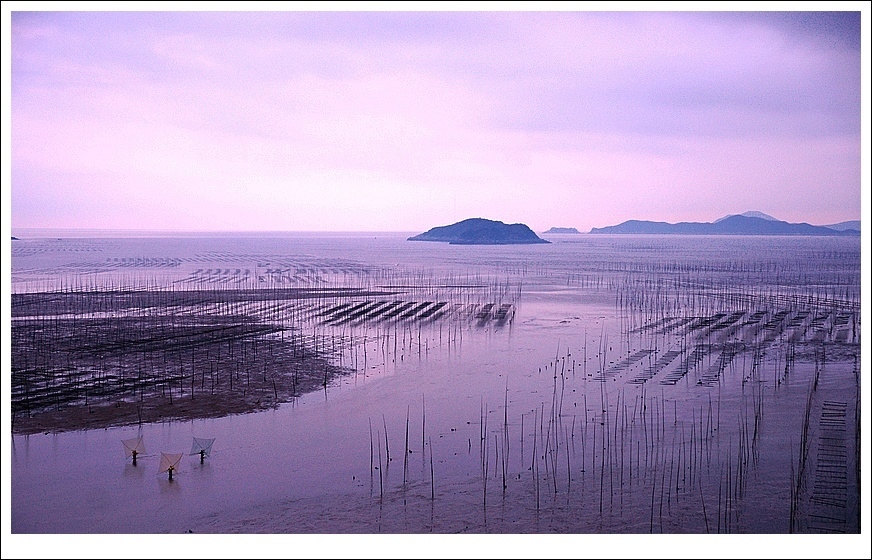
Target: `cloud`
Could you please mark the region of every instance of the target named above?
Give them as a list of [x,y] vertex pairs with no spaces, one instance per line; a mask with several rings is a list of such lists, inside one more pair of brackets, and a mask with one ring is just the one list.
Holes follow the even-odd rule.
[[[645,12],[294,12],[272,13],[47,12],[13,14],[13,215],[17,225],[93,226],[107,219],[130,227],[278,229],[368,229],[415,230],[493,210],[495,219],[532,220],[543,230],[557,222],[586,228],[609,218],[637,218],[632,202],[652,199],[647,208],[665,220],[697,211],[718,215],[752,208],[798,216],[826,191],[833,207],[818,213],[825,222],[856,218],[859,208],[860,59],[853,16]],[[742,208],[712,193],[722,189],[742,194]],[[64,215],[64,197],[79,200],[77,211]],[[65,186],[74,184],[77,192],[63,197]]]

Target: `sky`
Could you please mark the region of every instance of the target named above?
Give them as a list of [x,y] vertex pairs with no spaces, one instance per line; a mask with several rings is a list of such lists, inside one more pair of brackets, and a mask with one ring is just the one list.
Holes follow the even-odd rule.
[[[527,224],[536,231],[565,226],[585,231],[634,219],[665,221],[708,221],[754,209],[788,221],[831,224],[869,216],[869,6],[867,2],[787,3],[683,3],[688,12],[671,11],[674,3],[507,3],[423,4],[435,12],[407,3],[229,3],[223,12],[198,12],[216,3],[161,3],[13,2],[2,3],[2,216],[5,228],[61,228],[190,231],[421,231],[474,216]],[[842,12],[784,12],[784,8]]]
[[[756,210],[786,221],[822,225],[861,218],[861,141],[869,135],[861,124],[861,54],[868,57],[868,31],[861,50],[860,19],[868,24],[868,3],[798,4],[803,7],[852,10],[836,12],[756,12],[763,3],[735,4],[755,11],[714,12],[708,3],[688,4],[698,11],[580,11],[599,7],[569,3],[571,11],[538,11],[540,4],[472,4],[478,11],[405,11],[388,6],[388,11],[352,11],[344,4],[308,4],[314,11],[215,11],[46,11],[46,3],[11,2],[4,12],[10,80],[4,79],[4,93],[11,101],[10,221],[15,228],[63,228],[203,231],[419,231],[473,217],[525,223],[536,231],[569,226],[584,231],[633,219],[661,221],[713,221],[725,215]],[[178,9],[175,3],[131,3],[125,9]],[[63,9],[92,10],[92,4],[73,2]],[[608,9],[642,6],[607,3]],[[563,2],[547,8],[565,10]]]

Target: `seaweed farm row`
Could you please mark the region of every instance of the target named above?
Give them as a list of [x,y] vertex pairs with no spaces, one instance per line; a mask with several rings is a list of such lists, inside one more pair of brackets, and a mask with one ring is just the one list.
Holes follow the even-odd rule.
[[[404,422],[370,418],[370,494],[378,502],[361,517],[379,522],[360,521],[356,530],[403,533],[410,503],[430,501],[430,510],[463,509],[462,521],[429,519],[438,532],[527,532],[558,531],[653,533],[857,533],[860,525],[860,307],[857,275],[839,275],[834,286],[809,273],[810,282],[794,284],[762,285],[753,278],[738,278],[733,285],[717,278],[688,282],[668,276],[587,276],[571,286],[585,293],[613,293],[618,330],[599,322],[561,335],[556,355],[536,369],[522,389],[505,376],[504,394],[483,396],[479,415],[432,435],[425,429],[430,421],[425,403],[410,403]],[[477,482],[463,486],[461,500],[452,472],[478,470]],[[408,455],[419,457],[421,467],[408,470]],[[403,468],[390,469],[391,457],[403,456]],[[726,268],[737,274],[761,269]],[[410,445],[408,432],[419,434]]]
[[22,419],[49,412],[57,414],[78,407],[97,408],[114,406],[118,422],[139,422],[184,415],[178,405],[201,398],[224,404],[210,404],[211,416],[267,408],[321,388],[358,367],[360,348],[368,338],[392,349],[392,361],[415,344],[419,351],[460,336],[465,328],[500,328],[512,325],[514,303],[479,300],[492,294],[482,285],[454,287],[447,291],[458,301],[423,301],[401,297],[411,295],[397,289],[372,291],[350,288],[313,288],[245,290],[76,290],[41,293],[14,293],[12,300],[12,395],[14,428],[28,430]]
[[[119,532],[427,533],[858,533],[860,524],[860,357],[861,323],[859,253],[856,240],[587,238],[535,247],[487,248],[410,244],[394,238],[320,239],[281,240],[175,241],[148,251],[146,242],[106,241],[98,251],[42,251],[22,243],[12,294],[13,432],[16,436],[14,526],[18,532],[95,531],[97,527]],[[151,480],[155,457],[142,456],[136,470],[117,456],[119,438],[141,435],[160,443],[203,434],[219,438],[207,465],[182,463],[172,482]],[[59,469],[70,482],[57,493],[71,507],[82,507],[98,490],[109,493],[105,514],[45,522],[46,499],[34,489]],[[82,443],[118,468],[104,484],[87,476],[97,460],[62,453]],[[150,511],[172,507],[183,520],[156,518]],[[140,501],[131,510],[129,491]],[[109,430],[62,431],[110,426]]]
[[[377,505],[364,506],[355,531],[405,532],[409,509],[464,509],[462,520],[428,520],[437,532],[551,532],[574,531],[634,533],[853,533],[859,532],[860,439],[859,360],[855,317],[842,317],[835,311],[825,318],[795,312],[738,312],[683,318],[628,331],[570,340],[531,374],[535,397],[507,378],[502,395],[483,396],[477,418],[466,411],[448,428],[428,433],[430,404],[410,402],[405,416],[386,423],[379,414],[370,419],[370,494]],[[458,489],[454,472],[477,472],[477,478]],[[389,465],[402,456],[402,467]]]

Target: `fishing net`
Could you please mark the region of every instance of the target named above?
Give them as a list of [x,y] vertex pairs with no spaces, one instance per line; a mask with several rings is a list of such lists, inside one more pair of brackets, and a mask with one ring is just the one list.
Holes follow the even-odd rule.
[[124,447],[126,457],[132,457],[135,450],[137,455],[144,455],[146,452],[142,435],[134,438],[122,439],[122,443]]
[[179,470],[177,469],[183,455],[184,454],[179,453],[163,453],[162,451],[161,456],[159,469],[159,473],[167,472],[171,468],[175,471]]
[[201,453],[201,451],[204,452],[205,456],[210,456],[212,446],[216,438],[201,438],[193,437],[193,441],[191,450],[190,455],[196,455]]

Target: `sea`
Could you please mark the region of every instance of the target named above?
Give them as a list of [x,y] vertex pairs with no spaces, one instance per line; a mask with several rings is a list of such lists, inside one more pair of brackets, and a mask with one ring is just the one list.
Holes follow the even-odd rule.
[[[30,434],[12,432],[6,454],[11,464],[11,530],[14,535],[180,535],[184,534],[383,535],[777,535],[860,533],[861,258],[859,237],[542,234],[549,244],[476,246],[407,241],[411,233],[199,233],[15,230],[11,248],[11,330],[36,319],[20,302],[32,294],[156,293],[244,293],[234,308],[169,306],[160,312],[188,318],[207,313],[281,327],[261,337],[287,336],[336,367],[337,375],[268,409],[213,418],[178,419],[80,430],[59,429]],[[13,381],[40,375],[38,355],[11,360]],[[94,322],[141,311],[125,308],[90,314]],[[143,447],[134,466],[125,443],[138,438]],[[214,440],[205,458],[196,453],[196,438]],[[180,382],[175,399],[197,395]],[[177,457],[171,480],[163,462]],[[19,409],[14,414],[41,414],[50,409]],[[265,304],[255,293],[273,294]]]

